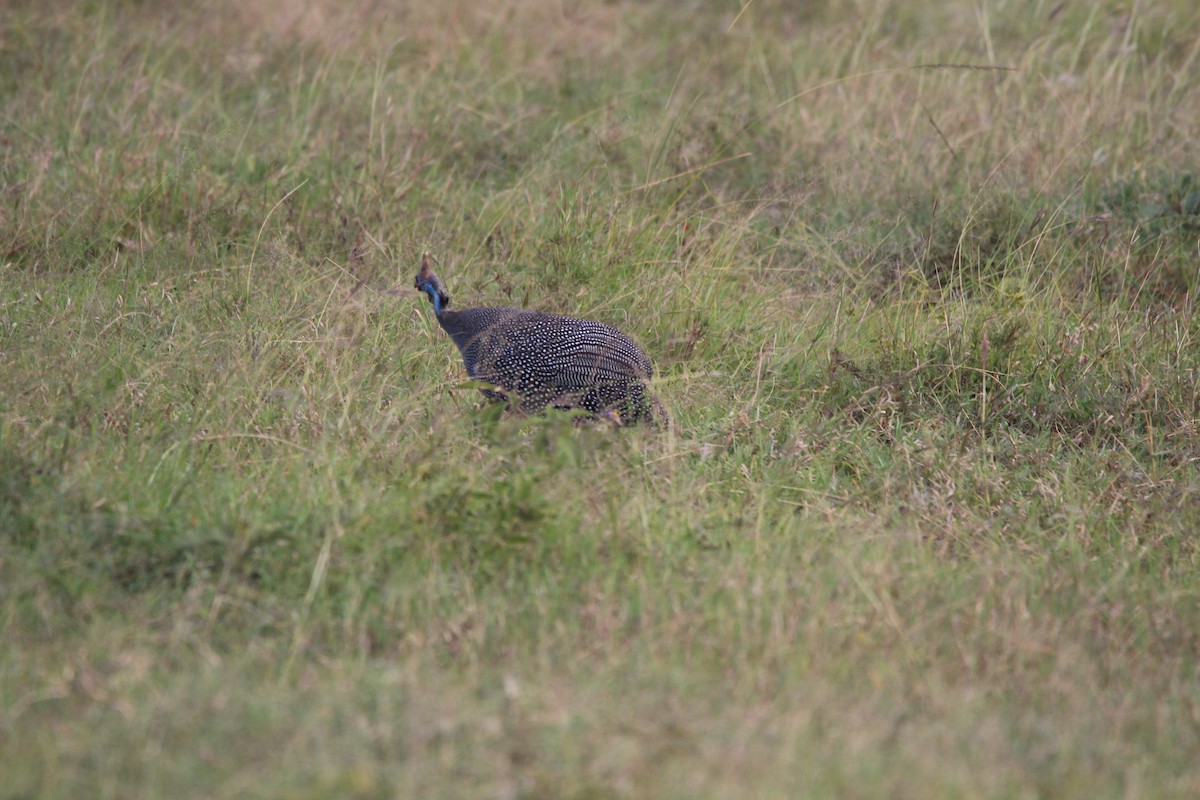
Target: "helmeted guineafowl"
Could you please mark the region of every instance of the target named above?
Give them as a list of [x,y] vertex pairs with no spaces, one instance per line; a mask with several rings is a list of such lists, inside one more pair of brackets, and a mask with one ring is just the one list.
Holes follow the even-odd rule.
[[669,421],[662,403],[650,394],[646,384],[654,372],[649,358],[629,337],[607,324],[557,315],[510,308],[471,308],[458,311],[447,310],[451,300],[440,278],[432,270],[426,253],[413,285],[430,297],[437,319],[459,349],[469,377],[494,385],[498,390],[483,390],[489,397],[507,400],[527,412],[536,412],[549,405],[559,408],[582,408],[594,414],[614,414],[623,423],[642,421],[657,425]]

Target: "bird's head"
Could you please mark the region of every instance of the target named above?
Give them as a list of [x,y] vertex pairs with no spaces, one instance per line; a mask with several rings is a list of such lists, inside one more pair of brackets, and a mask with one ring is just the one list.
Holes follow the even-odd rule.
[[422,259],[420,269],[415,278],[414,287],[428,295],[434,307],[435,314],[440,317],[450,302],[450,298],[441,280],[433,271],[430,266],[431,259],[429,253],[424,253]]

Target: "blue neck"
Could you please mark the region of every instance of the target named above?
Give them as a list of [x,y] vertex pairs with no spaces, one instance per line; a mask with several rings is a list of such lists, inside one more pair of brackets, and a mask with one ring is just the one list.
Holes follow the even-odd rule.
[[433,285],[429,283],[423,284],[422,289],[429,297],[433,306],[436,316],[440,318],[445,310],[439,293]]

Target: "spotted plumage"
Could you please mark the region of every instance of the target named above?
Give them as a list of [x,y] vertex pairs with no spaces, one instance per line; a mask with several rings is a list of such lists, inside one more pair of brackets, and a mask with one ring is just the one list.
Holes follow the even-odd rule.
[[459,311],[448,310],[450,299],[440,279],[430,268],[427,254],[415,279],[415,287],[429,296],[440,324],[458,347],[469,377],[497,387],[484,392],[491,398],[507,400],[527,412],[536,412],[549,405],[559,408],[582,408],[594,414],[615,415],[622,422],[646,421],[656,425],[666,421],[666,413],[661,403],[648,392],[647,383],[654,371],[649,358],[629,337],[607,324],[557,315],[509,308],[472,308]]

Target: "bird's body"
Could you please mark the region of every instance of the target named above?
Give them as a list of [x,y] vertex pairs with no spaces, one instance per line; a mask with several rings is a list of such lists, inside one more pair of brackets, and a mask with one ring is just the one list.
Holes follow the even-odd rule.
[[647,384],[654,372],[649,358],[629,337],[610,325],[551,314],[508,308],[472,308],[459,311],[448,310],[449,295],[425,258],[414,285],[429,296],[440,324],[458,347],[469,377],[498,387],[484,392],[492,398],[503,398],[527,412],[536,412],[549,405],[560,408],[582,408],[593,414],[614,413],[623,422],[646,421],[659,424],[667,419],[661,403],[648,392]]

